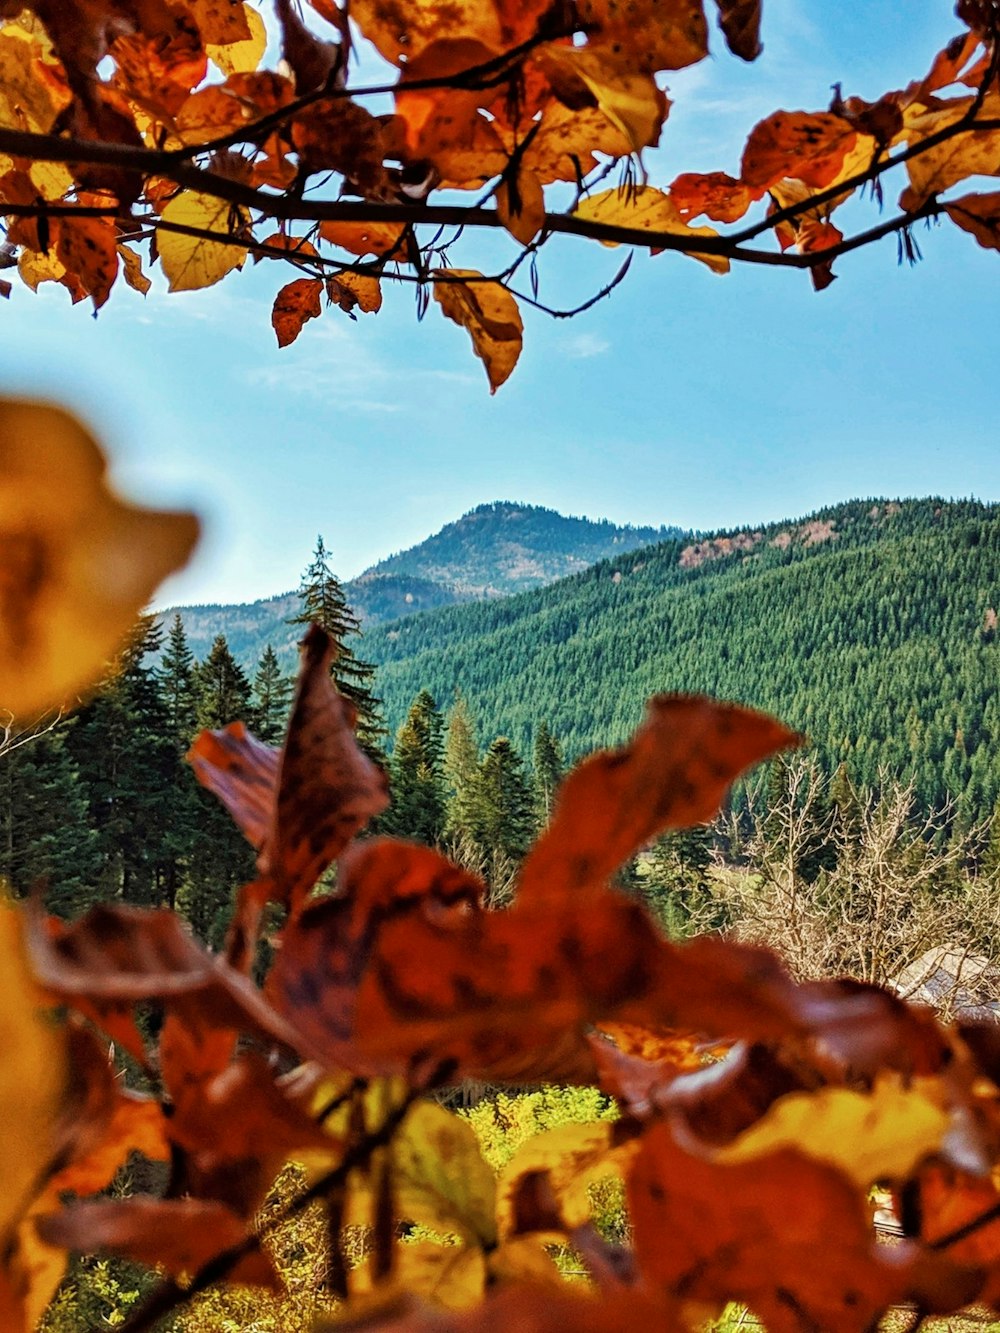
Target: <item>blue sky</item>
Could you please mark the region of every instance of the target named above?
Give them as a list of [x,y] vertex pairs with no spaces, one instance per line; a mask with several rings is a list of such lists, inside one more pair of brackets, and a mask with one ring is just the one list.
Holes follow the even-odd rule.
[[[383,310],[353,323],[335,309],[309,325],[292,348],[278,350],[268,316],[275,291],[292,275],[265,261],[204,292],[148,296],[117,288],[97,320],[58,288],[18,289],[0,314],[9,326],[0,390],[52,397],[84,413],[110,447],[121,488],[149,504],[194,506],[205,518],[205,541],[190,569],[167,585],[159,601],[242,601],[293,587],[321,531],[340,574],[349,577],[388,553],[411,545],[480,501],[511,498],[620,522],[681,524],[705,529],[778,519],[861,494],[1000,496],[1000,452],[996,444],[998,262],[957,229],[943,226],[919,238],[925,258],[916,268],[897,267],[894,239],[839,261],[839,281],[817,296],[806,275],[746,267],[723,278],[680,256],[635,257],[629,276],[608,301],[570,322],[525,312],[524,352],[514,375],[493,399],[465,334],[432,308],[418,326],[410,288],[387,288]],[[749,68],[727,55],[717,38],[713,59],[667,80],[674,107],[648,168],[656,184],[684,170],[737,169],[743,141],[755,121],[777,107],[819,109],[828,104],[832,82],[869,98],[920,75],[959,26],[945,0],[861,0],[848,6],[765,0],[764,55]],[[621,264],[623,252],[565,240],[540,256],[541,297],[571,305],[601,285]],[[462,262],[485,268],[497,251],[494,237],[466,251]],[[886,194],[894,199],[905,182],[890,177]]]

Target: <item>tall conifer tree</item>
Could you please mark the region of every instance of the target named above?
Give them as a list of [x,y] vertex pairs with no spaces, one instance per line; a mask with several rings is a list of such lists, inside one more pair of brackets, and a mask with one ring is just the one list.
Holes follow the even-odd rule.
[[388,831],[430,845],[438,843],[443,835],[445,810],[442,760],[443,750],[443,719],[430,693],[423,689],[413,701],[406,720],[398,731],[390,764],[392,804],[383,822]]
[[473,836],[480,779],[478,748],[474,725],[465,696],[458,692],[448,718],[443,757],[446,799],[445,818],[445,832],[449,837]]
[[359,743],[376,761],[384,765],[386,761],[381,742],[386,733],[381,714],[381,703],[373,691],[375,667],[357,656],[347,642],[349,638],[360,635],[360,623],[345,599],[341,583],[332,572],[323,539],[319,535],[312,561],[304,573],[299,590],[301,610],[287,622],[294,625],[318,624],[333,638],[338,650],[331,672],[336,687],[357,709],[357,732]]
[[551,816],[556,792],[565,771],[560,747],[545,721],[541,721],[536,729],[533,750],[533,785],[536,821],[540,827],[545,827]]
[[522,857],[529,844],[533,828],[533,809],[532,794],[523,772],[523,761],[507,737],[497,737],[490,746],[481,764],[474,831],[475,840],[490,854],[501,853],[513,859]]
[[293,681],[281,668],[273,646],[269,643],[260,656],[253,684],[253,703],[252,716],[254,733],[264,742],[271,745],[279,745],[284,735],[293,688]]

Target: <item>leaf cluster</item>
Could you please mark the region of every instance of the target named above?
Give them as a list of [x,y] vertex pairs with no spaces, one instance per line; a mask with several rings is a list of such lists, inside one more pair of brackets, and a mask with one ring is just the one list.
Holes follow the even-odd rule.
[[[1000,93],[997,82],[998,17],[992,0],[960,0],[962,31],[915,81],[872,102],[837,91],[828,110],[778,111],[751,128],[738,172],[684,173],[665,188],[650,184],[642,155],[659,143],[671,107],[661,77],[707,57],[710,29],[702,0],[465,0],[461,3],[311,0],[305,15],[288,0],[273,0],[265,16],[242,0],[3,1],[0,11],[0,215],[6,218],[5,264],[30,288],[51,280],[100,309],[119,280],[145,293],[157,264],[173,292],[210,287],[250,260],[279,261],[297,274],[277,292],[271,320],[281,347],[328,308],[354,317],[381,309],[384,280],[413,285],[420,316],[434,300],[444,316],[467,331],[494,391],[508,378],[521,352],[524,304],[565,316],[539,299],[537,255],[555,235],[692,256],[722,274],[736,261],[807,269],[820,290],[832,281],[835,258],[887,235],[898,235],[902,256],[916,258],[915,222],[946,216],[988,250],[998,248],[998,194],[950,194],[967,180],[1000,171]],[[840,229],[832,215],[865,186],[881,201],[884,175],[899,167],[908,177],[895,213],[874,225]],[[714,0],[729,50],[747,61],[759,55],[760,0]],[[502,228],[515,246],[511,260],[490,274],[464,263],[463,233]],[[362,39],[383,61],[384,80],[359,83],[357,52]],[[585,309],[617,286],[628,264],[575,309]],[[754,244],[770,233],[776,249]]]

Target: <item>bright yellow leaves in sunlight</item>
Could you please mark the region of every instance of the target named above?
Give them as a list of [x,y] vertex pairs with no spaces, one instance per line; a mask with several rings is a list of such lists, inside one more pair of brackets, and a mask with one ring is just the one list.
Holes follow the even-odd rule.
[[435,271],[434,296],[446,316],[469,331],[475,352],[485,365],[492,393],[504,382],[513,370],[521,351],[523,323],[514,297],[497,282],[482,280],[482,275],[471,270],[443,269]]
[[[163,229],[160,233],[158,245],[161,264],[172,291],[194,290],[214,285],[234,269],[242,266],[248,248],[231,242],[214,242],[186,232]],[[202,232],[212,232],[230,238],[236,229],[248,220],[245,210],[238,209],[223,200],[195,192],[181,192],[164,207],[161,217],[163,223]]]
[[0,707],[26,719],[68,701],[95,682],[160,580],[188,560],[199,527],[193,515],[142,510],[122,501],[108,488],[105,458],[82,424],[59,408],[37,403],[7,401],[0,403]]

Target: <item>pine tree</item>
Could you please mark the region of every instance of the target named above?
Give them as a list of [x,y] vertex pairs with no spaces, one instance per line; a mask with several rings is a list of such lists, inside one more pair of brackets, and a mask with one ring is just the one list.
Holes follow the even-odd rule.
[[559,744],[550,731],[546,723],[542,720],[536,728],[533,751],[533,784],[536,819],[539,827],[544,827],[550,819],[556,792],[564,774],[564,765]]
[[508,738],[499,736],[490,746],[481,764],[473,830],[474,839],[490,854],[501,853],[515,859],[523,856],[530,841],[533,828],[533,809],[532,794],[523,772],[523,762]]
[[670,935],[683,935],[690,932],[690,921],[709,899],[708,869],[712,861],[714,834],[711,825],[699,825],[694,827],[670,832],[659,839],[652,849],[649,859],[648,872],[642,888],[657,916]]
[[392,804],[385,820],[386,831],[430,845],[438,844],[443,834],[445,810],[443,767],[443,718],[429,692],[423,689],[414,699],[405,722],[398,731],[390,764]]
[[[215,946],[221,943],[236,887],[253,876],[253,857],[250,849],[216,798],[199,789],[197,827],[188,873],[178,895],[178,906],[199,936]],[[251,712],[251,688],[246,676],[233,657],[225,637],[220,634],[215,640],[208,657],[195,668],[197,722],[201,728],[217,729],[235,720],[247,720]]]
[[251,688],[245,674],[232,655],[224,634],[219,634],[214,641],[208,657],[195,668],[196,698],[196,719],[199,728],[216,729],[236,720],[246,720],[250,710]]
[[272,645],[268,644],[260,657],[253,685],[253,730],[259,739],[270,745],[277,745],[282,741],[287,723],[289,706],[293,689],[293,680],[281,670],[277,656]]
[[47,910],[69,917],[82,911],[95,900],[100,868],[96,832],[91,828],[89,806],[76,763],[67,746],[67,735],[75,724],[71,719],[0,756],[0,878],[21,894],[43,886]]
[[480,778],[478,745],[474,725],[466,699],[459,691],[448,717],[443,760],[446,793],[445,832],[450,837],[472,836],[476,820],[476,804],[478,799]]
[[198,785],[184,758],[197,730],[197,689],[194,661],[180,614],[176,614],[171,624],[159,671],[160,693],[166,713],[167,731],[172,747],[169,788],[166,793],[167,810],[162,887],[162,900],[171,909],[175,908],[182,885],[189,870],[198,834],[199,817],[202,809]]
[[168,729],[178,748],[186,750],[193,738],[196,728],[196,690],[193,654],[190,649],[181,615],[177,612],[172,621],[158,674],[161,695],[166,712]]
[[166,839],[170,816],[169,795],[175,763],[175,749],[168,731],[167,713],[156,674],[145,658],[159,650],[163,635],[153,616],[142,616],[123,648],[102,691],[81,711],[67,741],[84,784],[101,862],[100,888],[102,897],[121,897],[131,902],[158,903],[167,856]]
[[342,586],[332,571],[323,539],[319,535],[312,561],[305,572],[299,589],[301,611],[287,622],[294,625],[317,624],[331,636],[339,650],[332,666],[332,679],[338,689],[357,709],[357,733],[359,742],[369,755],[384,766],[385,758],[380,741],[387,733],[381,715],[381,703],[372,688],[376,667],[357,657],[347,642],[348,638],[360,635],[360,623],[345,599]]

